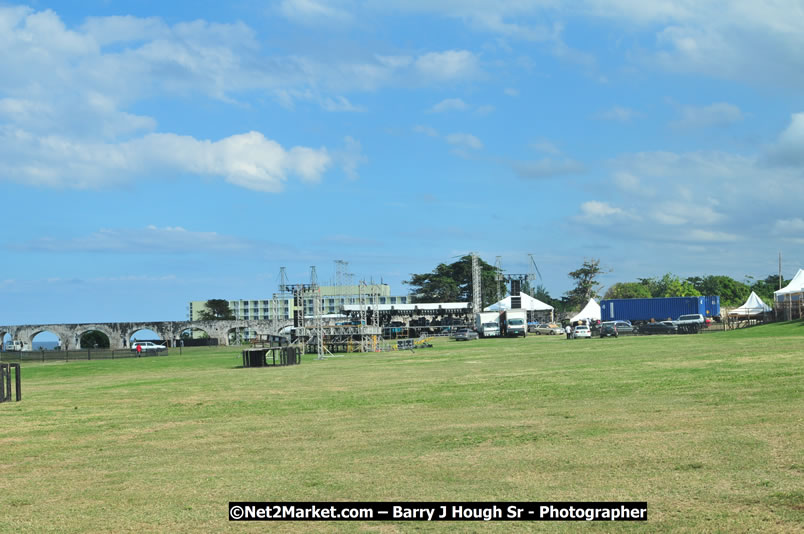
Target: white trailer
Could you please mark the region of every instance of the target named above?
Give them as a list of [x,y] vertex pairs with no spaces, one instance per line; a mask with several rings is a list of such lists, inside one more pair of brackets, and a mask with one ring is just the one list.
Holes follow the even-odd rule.
[[499,312],[480,312],[475,314],[475,328],[480,337],[496,337],[500,336]]

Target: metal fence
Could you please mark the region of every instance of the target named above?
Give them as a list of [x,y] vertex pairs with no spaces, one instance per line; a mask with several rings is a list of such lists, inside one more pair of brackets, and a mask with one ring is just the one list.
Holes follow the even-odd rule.
[[74,361],[102,360],[158,356],[164,356],[169,355],[169,351],[165,349],[157,351],[150,350],[144,351],[140,354],[130,349],[84,349],[80,350],[52,350],[30,351],[8,351],[0,353],[0,360],[7,362],[25,362]]

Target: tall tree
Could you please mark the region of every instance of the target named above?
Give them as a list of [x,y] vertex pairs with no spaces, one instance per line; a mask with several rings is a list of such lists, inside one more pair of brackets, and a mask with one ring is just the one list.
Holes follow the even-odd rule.
[[235,315],[230,309],[228,301],[223,299],[211,299],[205,302],[205,309],[199,312],[199,316],[201,320],[228,320],[235,319]]
[[575,287],[566,293],[567,299],[572,307],[581,307],[591,298],[599,298],[599,289],[601,285],[596,279],[603,271],[600,266],[600,259],[586,259],[580,268],[569,273],[569,277],[575,280]]
[[772,305],[774,297],[774,292],[780,289],[780,285],[784,287],[791,281],[782,277],[781,285],[780,283],[778,274],[771,274],[763,280],[758,280],[751,285],[751,290],[753,291],[764,300],[768,303]]
[[[465,255],[452,264],[439,264],[432,272],[419,274],[411,274],[411,278],[403,283],[412,287],[412,302],[472,302],[472,262],[471,255]],[[497,293],[496,269],[478,257],[479,264],[481,271],[481,281],[482,305],[486,306],[495,302],[501,298]]]
[[624,282],[616,283],[607,290],[604,298],[609,299],[649,298],[652,296],[650,290],[646,285],[636,282]]
[[723,275],[709,275],[702,278],[698,277],[688,278],[687,281],[691,283],[700,294],[705,295],[715,295],[720,296],[721,305],[728,307],[733,307],[738,306],[745,302],[751,291],[750,287],[746,284]]
[[640,278],[639,282],[650,290],[650,296],[655,298],[662,297],[701,296],[701,294],[689,280],[682,280],[677,276],[671,273],[667,273],[660,278]]

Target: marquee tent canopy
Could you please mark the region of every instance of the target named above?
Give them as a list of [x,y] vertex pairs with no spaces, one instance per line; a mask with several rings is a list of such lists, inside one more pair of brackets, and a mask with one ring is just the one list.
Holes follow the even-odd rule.
[[728,312],[730,316],[747,316],[760,315],[771,311],[773,310],[752,291],[746,302],[741,306]]
[[[543,302],[524,293],[520,292],[521,300],[521,309],[528,311],[550,311],[554,309],[552,306]],[[502,311],[511,309],[511,296],[509,296],[495,303],[484,308],[484,311]]]
[[795,295],[799,295],[804,293],[804,269],[799,269],[796,274],[787,286],[779,290],[774,292],[775,300],[778,301],[782,301],[788,299],[796,299]]
[[584,320],[599,321],[601,320],[601,311],[599,303],[593,298],[592,298],[581,311],[569,320],[573,322]]

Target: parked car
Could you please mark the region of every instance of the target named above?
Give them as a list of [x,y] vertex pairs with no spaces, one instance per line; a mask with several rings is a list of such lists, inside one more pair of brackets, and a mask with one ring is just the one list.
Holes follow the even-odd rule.
[[574,339],[583,338],[591,338],[592,336],[591,331],[589,327],[585,325],[579,325],[574,328],[573,335]]
[[638,332],[641,334],[676,334],[678,331],[678,327],[670,321],[662,321],[664,322],[647,323],[639,326]]
[[140,346],[143,352],[150,351],[158,351],[167,349],[165,345],[156,344],[152,342],[142,342],[136,341],[131,343],[131,350],[136,351],[138,346]]
[[601,329],[607,325],[613,325],[617,330],[619,334],[632,334],[636,333],[636,328],[632,326],[630,322],[624,321],[606,321],[601,324]]
[[535,332],[540,335],[560,335],[564,333],[564,330],[559,325],[552,323],[543,323],[536,326]]
[[618,330],[613,323],[602,323],[600,330],[600,338],[609,337],[618,337]]
[[461,328],[456,331],[453,338],[457,341],[464,341],[475,340],[479,337],[476,331],[465,328]]

